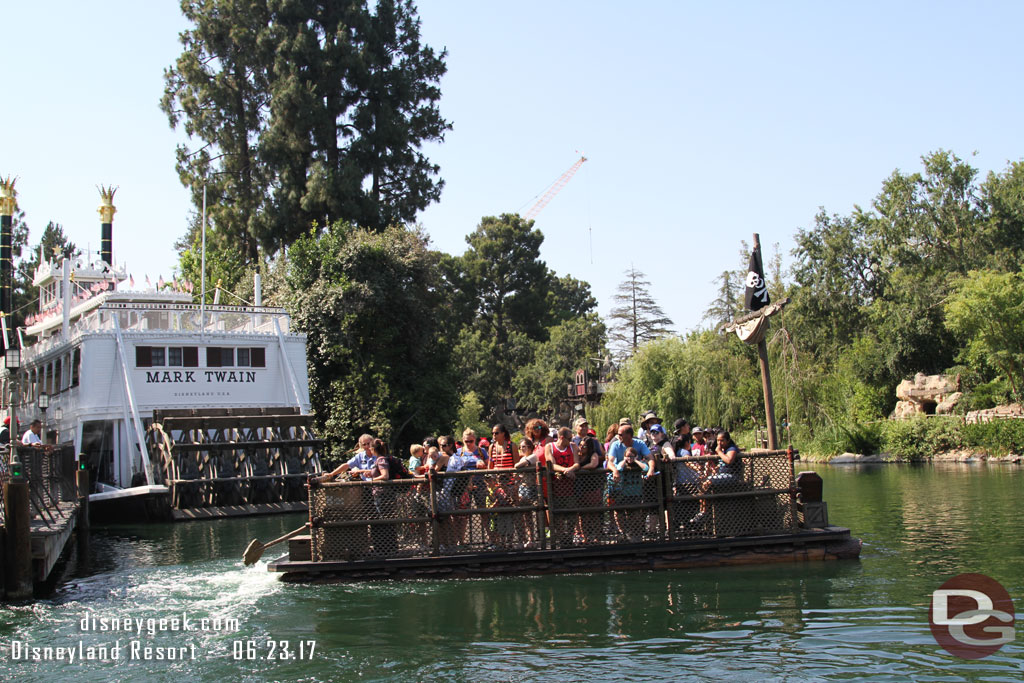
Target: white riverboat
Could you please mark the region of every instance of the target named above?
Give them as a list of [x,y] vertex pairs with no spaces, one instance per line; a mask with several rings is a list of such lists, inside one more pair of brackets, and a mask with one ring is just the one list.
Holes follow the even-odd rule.
[[[318,442],[310,432],[305,335],[292,332],[288,313],[277,307],[196,304],[183,287],[131,287],[125,268],[113,266],[110,221],[104,220],[101,256],[97,262],[66,256],[42,261],[32,280],[39,289],[39,311],[17,330],[8,330],[11,345],[21,345],[21,369],[2,371],[3,393],[23,427],[33,418],[43,419],[46,442],[73,449],[77,461],[92,473],[94,491],[89,500],[99,517],[145,514],[149,518],[198,517],[294,509],[287,498],[302,499],[294,490],[305,472],[319,471]],[[105,219],[113,214],[110,192],[99,209]]]

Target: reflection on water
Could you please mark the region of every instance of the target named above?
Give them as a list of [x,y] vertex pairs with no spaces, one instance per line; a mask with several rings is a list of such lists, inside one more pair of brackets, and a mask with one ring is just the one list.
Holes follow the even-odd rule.
[[[549,679],[658,680],[697,677],[725,680],[826,680],[872,678],[895,680],[1021,680],[1024,676],[1021,647],[1013,643],[981,663],[958,660],[938,649],[927,626],[930,592],[951,576],[968,570],[986,573],[1001,581],[1024,611],[1024,524],[1017,503],[1024,476],[1019,468],[952,466],[815,467],[823,476],[831,521],[851,527],[866,542],[861,561],[632,573],[310,586],[283,584],[261,564],[245,570],[240,554],[251,538],[271,539],[302,524],[301,515],[146,527],[120,527],[97,531],[85,569],[70,564],[65,581],[49,599],[29,606],[0,607],[0,678],[51,682],[57,675],[103,682],[126,674],[167,681],[189,676],[207,680],[339,680],[442,679],[488,681]],[[157,618],[180,614],[237,621],[237,630],[146,635],[146,643],[171,647],[195,643],[199,656],[195,662],[42,663],[7,662],[12,638],[57,646],[81,640],[87,645],[113,641],[110,634],[82,632],[79,619],[87,611],[105,618]],[[235,641],[258,643],[257,656],[266,656],[266,640],[317,641],[313,661],[235,660]]]

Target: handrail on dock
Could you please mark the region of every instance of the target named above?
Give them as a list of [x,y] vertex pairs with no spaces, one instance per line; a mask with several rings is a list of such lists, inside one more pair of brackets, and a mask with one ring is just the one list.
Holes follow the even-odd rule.
[[647,479],[638,472],[624,473],[617,478],[607,469],[578,470],[571,478],[542,467],[433,474],[428,477],[375,482],[354,481],[312,484],[309,491],[312,561],[321,562],[372,560],[544,549],[666,543],[689,539],[710,539],[796,532],[802,525],[793,470],[793,452],[761,451],[742,454],[742,474],[724,475],[711,470],[715,456],[697,457],[659,463],[660,472]]

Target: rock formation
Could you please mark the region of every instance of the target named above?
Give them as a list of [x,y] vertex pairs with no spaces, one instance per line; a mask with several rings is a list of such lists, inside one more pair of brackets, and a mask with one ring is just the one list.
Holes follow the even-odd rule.
[[960,390],[960,376],[936,375],[925,375],[919,372],[913,380],[905,380],[898,385],[896,393],[898,400],[892,417],[898,419],[909,417],[919,414],[950,414],[962,396]]

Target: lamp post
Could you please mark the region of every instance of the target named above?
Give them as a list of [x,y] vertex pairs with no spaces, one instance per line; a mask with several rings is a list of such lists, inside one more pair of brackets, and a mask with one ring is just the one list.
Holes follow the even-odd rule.
[[21,348],[12,347],[5,350],[5,365],[11,377],[10,427],[11,439],[11,448],[10,471],[12,479],[20,481],[25,477],[17,451],[18,437],[18,430],[15,412],[15,406],[18,399],[18,387],[17,382],[21,361]]
[[37,405],[42,415],[42,439],[44,446],[46,443],[47,426],[46,423],[46,412],[49,406],[49,397],[47,393],[43,392],[39,396],[37,400]]
[[54,410],[54,414],[55,430],[56,434],[55,443],[60,443],[60,437],[59,437],[63,415],[63,411],[61,407],[57,406]]

